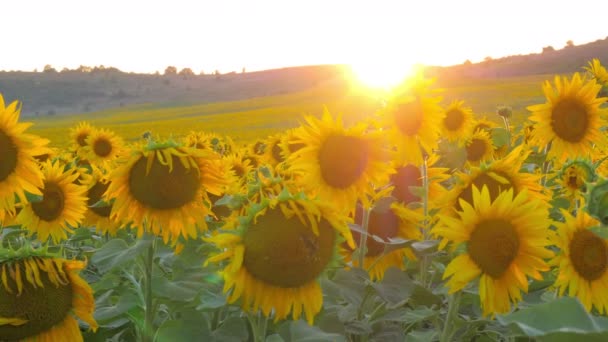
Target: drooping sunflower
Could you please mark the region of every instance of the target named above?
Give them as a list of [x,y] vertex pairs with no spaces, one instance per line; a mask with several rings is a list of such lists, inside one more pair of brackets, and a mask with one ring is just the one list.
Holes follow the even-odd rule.
[[546,248],[550,243],[548,236],[550,222],[548,218],[548,210],[542,202],[528,197],[527,190],[514,195],[513,189],[502,192],[493,200],[486,186],[480,191],[474,186],[472,204],[461,200],[462,209],[458,211],[458,217],[439,215],[440,223],[433,229],[433,233],[443,238],[442,247],[449,241],[457,246],[464,244],[466,252],[455,257],[446,267],[443,278],[450,278],[446,283],[450,293],[459,291],[479,277],[479,295],[484,315],[509,312],[512,303],[521,301],[521,292],[528,292],[528,277],[542,279],[540,272],[550,269],[544,260],[552,256],[552,252]]
[[23,133],[32,124],[26,123],[19,123],[20,107],[17,101],[13,102],[6,108],[3,97],[0,93],[0,223],[4,220],[5,214],[15,215],[15,197],[22,203],[27,203],[26,192],[37,195],[41,194],[39,189],[42,185],[43,176],[34,157],[40,155],[52,152],[46,147],[48,140],[40,138],[34,135]]
[[[395,163],[394,166],[396,172],[390,176],[390,184],[394,187],[390,195],[394,197],[401,203],[407,206],[411,203],[418,202],[422,202],[422,198],[412,188],[423,188],[423,176],[421,172],[421,168],[412,164]],[[433,166],[439,159],[438,155],[432,153],[427,160],[427,170],[426,170],[428,181],[428,199],[429,203],[435,203],[442,198],[446,191],[441,183],[450,177],[447,168],[442,168]]]
[[560,250],[556,256],[549,262],[558,268],[559,272],[555,284],[559,291],[559,295],[563,295],[568,290],[568,296],[577,297],[589,312],[594,307],[602,314],[607,313],[608,301],[608,241],[594,233],[590,228],[600,225],[600,222],[592,218],[586,212],[580,211],[575,218],[567,210],[562,210],[565,222],[554,222],[558,232],[553,236],[554,243]]
[[584,202],[584,195],[586,191],[586,183],[594,182],[596,179],[596,174],[593,166],[590,161],[583,159],[574,159],[576,160],[571,160],[561,166],[560,170],[555,174],[556,182],[560,187],[559,191],[568,199],[572,201],[577,200],[581,201],[583,206]]
[[124,145],[121,138],[111,131],[103,128],[92,130],[85,140],[87,144],[80,149],[80,155],[86,160],[93,164],[100,165],[107,165],[115,161],[120,155],[124,148]]
[[326,110],[321,120],[311,116],[306,117],[307,124],[302,130],[298,131],[296,141],[306,145],[290,156],[288,162],[291,171],[297,175],[301,186],[315,192],[323,199],[334,202],[337,208],[341,208],[348,211],[354,211],[357,200],[361,200],[366,207],[368,203],[367,195],[373,191],[373,186],[387,183],[389,174],[393,172],[392,167],[387,167],[390,157],[388,145],[384,142],[381,131],[367,131],[367,125],[362,123],[356,126],[345,128],[340,118],[334,120]]
[[477,166],[483,161],[489,160],[493,157],[494,151],[494,146],[491,138],[488,132],[481,130],[477,130],[479,131],[474,132],[470,138],[466,141],[465,146],[466,153],[467,159],[467,164],[471,166]]
[[454,101],[445,109],[441,127],[441,132],[442,136],[451,142],[456,142],[462,146],[470,137],[473,133],[473,129],[475,125],[475,120],[473,114],[472,109],[464,106],[464,101]]
[[265,147],[265,152],[263,157],[266,162],[267,163],[275,168],[279,163],[285,162],[285,154],[282,150],[282,142],[285,137],[281,134],[277,134],[267,138],[265,143],[266,149]]
[[71,233],[82,221],[86,210],[86,187],[74,183],[79,175],[71,170],[65,170],[65,165],[58,161],[48,161],[42,165],[44,181],[40,189],[42,197],[39,201],[25,204],[15,220],[32,234],[36,233],[39,240],[45,242],[50,236],[56,244],[62,240],[67,239],[67,233]]
[[393,143],[397,148],[399,162],[406,162],[421,166],[423,160],[423,151],[429,154],[438,147],[441,124],[445,114],[439,104],[441,98],[434,95],[430,89],[425,89],[430,85],[422,79],[418,81],[425,86],[413,86],[413,89],[398,89],[388,101],[386,107],[379,113]]
[[548,153],[548,157],[564,161],[568,158],[584,157],[593,153],[593,147],[604,148],[608,142],[608,138],[600,129],[606,125],[605,117],[608,111],[600,107],[608,98],[596,98],[601,86],[594,80],[587,80],[581,77],[579,73],[575,73],[571,80],[555,76],[555,91],[548,81],[544,84],[543,90],[548,101],[544,104],[536,105],[527,107],[532,113],[529,119],[535,123],[532,139],[532,144],[542,149],[551,142],[551,147]]
[[[389,207],[382,207],[374,206],[369,212],[367,232],[369,234],[365,240],[366,252],[363,262],[363,266],[359,266],[359,259],[351,257],[354,250],[345,246],[341,250],[346,262],[352,262],[353,266],[362,268],[369,271],[370,278],[373,280],[379,280],[383,279],[385,271],[392,266],[401,269],[405,269],[406,264],[404,258],[411,260],[416,260],[415,254],[408,248],[402,248],[391,250],[385,253],[385,245],[393,239],[418,240],[422,237],[419,229],[418,224],[422,220],[423,216],[415,211],[408,209],[402,204],[398,202],[393,202]],[[355,213],[355,223],[361,226],[363,225],[363,208],[359,204]],[[358,231],[352,231],[353,239],[356,245],[359,246],[361,235]]]
[[224,280],[224,292],[228,292],[228,302],[233,303],[240,298],[242,309],[255,313],[260,310],[267,318],[274,312],[274,321],[285,319],[290,314],[295,321],[304,313],[308,322],[312,325],[314,317],[322,309],[323,295],[317,279],[335,260],[338,244],[345,240],[350,246],[354,246],[347,224],[348,218],[336,211],[330,206],[317,200],[308,199],[303,195],[292,195],[286,190],[271,198],[266,197],[248,208],[247,215],[239,218],[238,229],[219,234],[207,239],[217,245],[223,251],[208,259],[208,263],[229,260],[222,273]]
[[87,122],[79,122],[75,127],[70,129],[70,137],[72,142],[71,146],[73,151],[78,152],[81,148],[86,146],[87,144],[86,140],[89,135],[93,132],[94,128]]
[[471,204],[473,197],[473,187],[481,188],[485,185],[489,191],[490,197],[493,201],[500,193],[513,188],[515,195],[527,188],[530,197],[537,198],[545,202],[550,200],[545,188],[540,185],[540,175],[520,171],[522,166],[530,151],[520,145],[512,150],[507,156],[501,159],[495,160],[487,164],[483,164],[479,167],[471,167],[470,172],[466,173],[458,173],[456,176],[457,182],[445,197],[445,202],[440,203],[444,213],[456,210],[461,210],[461,199]]
[[251,165],[249,160],[245,159],[240,153],[232,153],[223,157],[226,163],[230,169],[234,174],[237,180],[230,185],[229,192],[240,192],[247,183],[250,174],[253,169]]
[[44,255],[36,251],[27,252],[0,250],[0,269],[2,282],[0,284],[0,334],[2,340],[15,341],[83,341],[78,322],[74,316],[87,323],[92,331],[96,331],[98,326],[93,316],[95,308],[95,302],[91,288],[77,273],[85,267],[85,262]]
[[216,152],[218,154],[223,156],[230,153],[234,150],[234,144],[232,140],[228,137],[223,137],[215,133],[199,131],[191,131],[184,139],[186,147],[192,147],[198,149],[204,149]]
[[138,229],[138,236],[142,237],[145,230],[162,237],[165,242],[176,242],[181,235],[185,238],[196,238],[199,231],[206,230],[205,217],[211,213],[208,192],[217,195],[223,195],[227,185],[223,169],[218,167],[219,156],[213,152],[180,146],[177,142],[152,142],[148,145],[133,151],[132,155],[110,174],[111,183],[105,193],[108,200],[114,199],[110,216],[111,219],[124,222],[131,222],[133,227]]

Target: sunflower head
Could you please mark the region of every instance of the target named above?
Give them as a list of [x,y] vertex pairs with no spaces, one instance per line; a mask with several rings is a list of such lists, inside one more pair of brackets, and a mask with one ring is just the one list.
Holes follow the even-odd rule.
[[478,130],[469,138],[465,144],[465,148],[467,160],[467,164],[477,166],[482,162],[491,159],[494,153],[495,149],[491,138],[489,133],[482,130]]
[[594,306],[600,313],[605,314],[608,304],[605,298],[605,294],[608,289],[608,241],[591,230],[598,225],[598,221],[582,211],[574,217],[567,210],[562,210],[563,222],[554,222],[557,230],[553,238],[555,246],[559,248],[559,252],[550,263],[560,268],[555,285],[558,289],[561,296],[568,290],[568,296],[577,296],[589,312]]
[[42,169],[44,176],[44,181],[40,191],[42,195],[37,201],[26,204],[17,216],[16,221],[33,234],[37,233],[38,240],[45,242],[50,236],[55,243],[67,238],[69,233],[82,222],[86,208],[86,187],[76,183],[79,174],[70,170],[66,170],[64,164],[58,161],[50,162],[43,163]]
[[433,232],[443,238],[441,248],[449,241],[457,246],[464,245],[467,252],[459,255],[447,266],[443,278],[450,278],[447,284],[451,292],[459,291],[479,276],[479,293],[484,315],[508,312],[512,302],[520,302],[522,291],[527,293],[528,287],[527,276],[542,280],[541,272],[549,269],[544,260],[553,254],[546,248],[549,244],[548,234],[550,223],[547,208],[540,200],[529,198],[526,190],[514,195],[513,189],[500,193],[493,201],[486,186],[480,191],[474,186],[472,203],[461,201],[462,210],[458,211],[457,217],[440,215],[440,224],[433,228]]
[[229,262],[222,273],[225,281],[225,292],[231,291],[227,299],[232,303],[242,297],[242,306],[246,311],[256,312],[260,310],[268,317],[274,309],[275,321],[286,318],[290,314],[297,320],[304,311],[309,324],[322,307],[322,294],[317,279],[335,259],[338,244],[345,239],[350,246],[354,245],[347,223],[349,218],[338,213],[330,206],[320,201],[308,199],[303,193],[293,195],[285,187],[277,196],[263,197],[256,203],[247,208],[246,215],[238,218],[237,229],[216,235],[208,239],[216,244],[223,251],[208,260],[213,263],[228,258]]
[[475,122],[472,110],[468,107],[464,107],[464,101],[453,101],[445,110],[442,125],[442,136],[446,138],[448,141],[457,142],[462,145],[468,140],[473,131],[475,124]]
[[604,66],[602,65],[600,59],[595,58],[587,64],[589,65],[585,69],[596,81],[604,86],[608,86],[608,72]]
[[115,161],[120,155],[124,149],[124,145],[121,138],[111,131],[106,129],[94,129],[89,134],[85,140],[87,144],[81,148],[79,153],[83,158],[91,163],[101,165],[106,165]]
[[297,152],[291,155],[287,162],[290,169],[304,188],[311,192],[318,193],[321,198],[335,202],[337,206],[352,212],[358,199],[367,204],[368,200],[367,195],[373,191],[373,184],[386,184],[389,174],[394,171],[386,165],[390,160],[389,148],[379,131],[368,131],[367,125],[363,124],[348,128],[344,127],[341,118],[333,119],[326,110],[321,120],[311,116],[307,117],[308,126],[298,132],[298,141],[306,145]]
[[512,108],[509,106],[503,105],[499,105],[496,110],[496,114],[505,119],[510,119],[512,116]]
[[548,158],[556,158],[560,161],[564,161],[568,158],[572,159],[581,156],[592,155],[594,146],[604,148],[608,142],[608,138],[600,129],[607,124],[604,119],[608,110],[600,107],[607,99],[596,96],[602,87],[594,80],[588,80],[581,77],[579,73],[575,73],[572,79],[555,77],[555,90],[548,81],[543,88],[547,100],[546,104],[534,105],[527,108],[533,113],[529,119],[535,123],[531,144],[543,149],[551,142],[551,146],[548,153]]
[[228,184],[219,156],[213,152],[184,147],[173,141],[151,143],[147,146],[135,151],[119,168],[115,169],[109,177],[112,181],[106,191],[106,199],[115,199],[109,218],[124,222],[132,222],[132,226],[138,228],[138,235],[142,236],[145,231],[150,231],[154,234],[162,236],[164,241],[176,241],[181,235],[185,238],[196,238],[199,230],[207,229],[205,218],[210,212],[210,202],[207,193],[222,195]]
[[82,340],[78,322],[76,317],[87,323],[92,330],[97,330],[97,324],[93,317],[95,303],[91,288],[77,273],[85,267],[85,262],[64,259],[50,254],[43,250],[33,250],[28,245],[17,251],[0,249],[0,272],[2,281],[0,286],[0,334],[4,339],[13,340],[30,340],[55,341],[72,339],[78,337]]
[[41,194],[39,189],[42,185],[43,176],[34,157],[51,152],[47,147],[48,140],[39,138],[24,132],[31,124],[19,122],[20,106],[16,100],[6,107],[1,93],[0,96],[0,221],[4,220],[5,212],[14,215],[16,198],[22,203],[27,203],[26,193],[37,195]]
[[91,133],[93,132],[94,128],[87,122],[79,122],[75,127],[70,129],[70,136],[72,143],[72,150],[77,151],[86,146],[87,144],[86,140]]
[[579,159],[572,160],[565,163],[562,166],[556,174],[556,180],[560,187],[563,194],[567,197],[573,199],[582,199],[583,195],[586,191],[586,184],[595,181],[596,177],[594,166],[587,160],[579,158]]

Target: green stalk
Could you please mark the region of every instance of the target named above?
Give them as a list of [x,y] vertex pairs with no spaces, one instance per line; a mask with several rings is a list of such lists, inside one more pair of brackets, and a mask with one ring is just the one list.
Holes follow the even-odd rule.
[[460,291],[454,294],[449,296],[448,301],[448,310],[442,333],[440,338],[440,342],[447,342],[451,340],[453,333],[453,328],[454,320],[458,315],[458,311],[460,303],[461,293]]
[[363,233],[360,234],[359,245],[359,254],[358,258],[359,264],[359,268],[363,269],[364,268],[363,264],[365,255],[367,254],[367,250],[366,245],[368,229],[369,221],[369,209],[363,207],[362,227]]
[[153,264],[155,249],[155,237],[152,237],[152,240],[148,250],[147,256],[145,260],[145,286],[144,290],[145,306],[144,334],[144,342],[153,342],[154,330],[153,326],[154,314],[152,290],[152,280]]
[[[424,194],[422,201],[423,201],[423,215],[424,215],[422,228],[421,228],[424,242],[429,239],[428,224],[429,206],[428,202],[429,192],[428,169],[427,161],[427,157],[425,155],[421,169],[421,172]],[[422,285],[426,287],[428,271],[429,266],[430,262],[427,255],[424,255],[421,261],[420,268],[420,281]]]

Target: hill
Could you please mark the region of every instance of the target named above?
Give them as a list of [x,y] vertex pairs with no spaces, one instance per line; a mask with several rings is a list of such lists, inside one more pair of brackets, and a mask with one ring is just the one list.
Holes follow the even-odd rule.
[[[115,108],[146,105],[169,107],[196,105],[208,103],[236,101],[262,97],[290,94],[317,88],[327,83],[334,87],[348,87],[342,65],[318,65],[286,68],[254,72],[213,75],[158,75],[126,73],[114,68],[90,68],[86,71],[80,70],[68,70],[60,72],[0,72],[0,91],[8,102],[19,99],[23,104],[22,113],[24,117],[49,117],[70,113],[96,113]],[[489,59],[480,63],[467,63],[446,67],[427,67],[427,74],[438,78],[440,87],[458,87],[470,80],[489,79],[504,79],[522,76],[562,74],[581,70],[592,58],[599,58],[603,64],[608,64],[608,38],[577,46],[571,45],[558,50],[548,47],[543,48],[543,52],[534,54],[511,56],[495,59]]]

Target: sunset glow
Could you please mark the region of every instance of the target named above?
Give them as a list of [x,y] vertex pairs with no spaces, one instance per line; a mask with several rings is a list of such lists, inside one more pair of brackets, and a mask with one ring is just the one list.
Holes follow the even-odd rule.
[[368,87],[378,89],[383,89],[387,90],[401,83],[412,74],[415,68],[413,64],[405,62],[398,63],[361,63],[351,64],[350,67],[353,74],[353,80],[359,82]]

